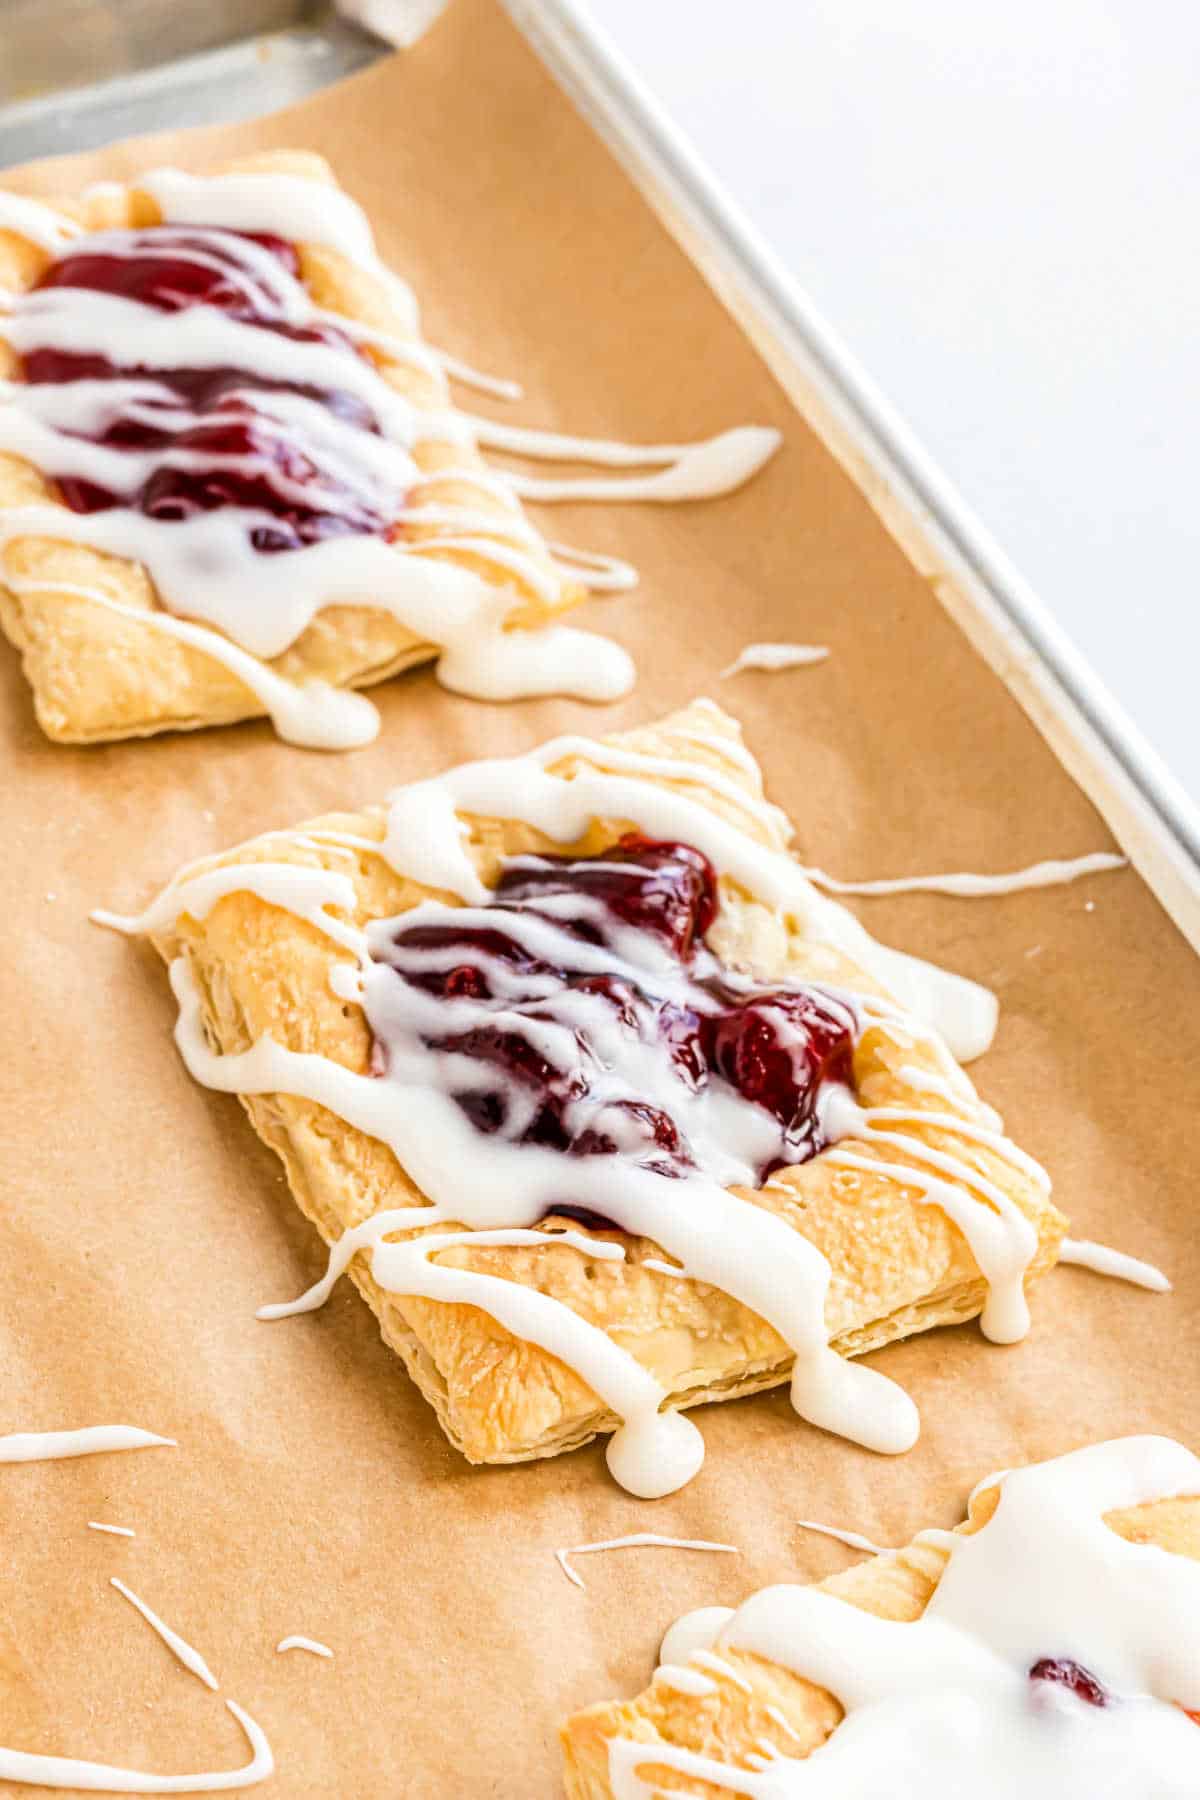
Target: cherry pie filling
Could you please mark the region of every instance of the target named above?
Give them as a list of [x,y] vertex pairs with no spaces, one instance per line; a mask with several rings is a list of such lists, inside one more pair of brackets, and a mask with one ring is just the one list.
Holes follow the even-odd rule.
[[[140,485],[135,476],[119,493],[80,476],[60,477],[57,490],[68,507],[81,514],[128,506],[156,520],[179,521],[222,508],[237,508],[258,516],[247,522],[249,543],[259,552],[291,551],[338,535],[387,533],[399,496],[385,494],[384,487],[295,420],[272,417],[267,396],[282,392],[315,401],[345,425],[378,436],[381,427],[368,406],[352,392],[273,380],[247,367],[121,367],[86,346],[86,313],[79,349],[36,348],[25,352],[22,373],[27,384],[112,383],[112,405],[103,410],[104,428],[86,440],[119,450],[164,453]],[[293,280],[301,273],[296,246],[277,236],[157,225],[84,239],[48,267],[32,292],[63,289],[115,296],[167,314],[203,306],[263,332],[300,343],[319,344],[358,361],[360,353],[349,337],[328,323],[296,324],[289,318],[283,285],[270,281],[271,263]],[[129,389],[131,380],[153,384],[154,394]]]
[[1095,1707],[1105,1707],[1110,1703],[1111,1695],[1094,1674],[1074,1660],[1059,1658],[1044,1658],[1034,1664],[1029,1671],[1031,1681],[1047,1681],[1063,1688],[1081,1700]]
[[[507,861],[487,907],[397,925],[371,952],[407,987],[444,1004],[444,1028],[420,1037],[427,1049],[467,1060],[473,1078],[450,1090],[455,1103],[479,1132],[559,1152],[567,1158],[617,1155],[668,1178],[687,1175],[697,1163],[686,1129],[673,1107],[639,1092],[637,1071],[647,1053],[667,1060],[666,1088],[684,1099],[724,1091],[768,1115],[757,1139],[774,1147],[754,1170],[759,1185],[777,1167],[807,1161],[826,1145],[817,1099],[826,1083],[851,1085],[855,1026],[848,1008],[818,990],[797,985],[759,986],[722,964],[703,941],[720,908],[715,872],[703,854],[685,844],[628,836],[597,857],[520,856]],[[552,1211],[587,1225],[609,1227],[611,1222],[570,1203],[570,1178],[564,1175],[563,1200]],[[388,1041],[375,1035],[374,1072],[387,1075]],[[560,1060],[553,1052],[565,1026],[573,1054]],[[612,972],[597,971],[596,948],[611,954]],[[474,1064],[496,1071],[494,1086]],[[552,929],[529,932],[530,919]]]

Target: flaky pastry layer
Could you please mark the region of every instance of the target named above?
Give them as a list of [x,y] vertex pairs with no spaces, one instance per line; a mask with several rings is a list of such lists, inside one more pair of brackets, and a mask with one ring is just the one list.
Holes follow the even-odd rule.
[[[0,626],[21,654],[39,724],[56,741],[85,743],[216,725],[266,714],[262,701],[210,654],[70,590],[88,587],[141,614],[163,610],[153,583],[142,565],[71,542],[27,536],[13,541],[0,557]],[[323,610],[287,651],[264,666],[292,683],[320,680],[339,687],[365,688],[437,655],[439,646],[423,641],[389,614],[367,606],[339,605]],[[302,282],[316,305],[400,340],[415,336],[383,279],[328,247],[298,243]],[[443,547],[415,553],[455,562],[514,594],[508,628],[536,627],[585,598],[581,586],[561,574],[540,542],[518,545],[553,585],[552,600],[531,591],[513,571],[478,554]],[[54,210],[95,232],[160,224],[159,206],[134,183],[126,188],[109,183],[51,204]],[[445,379],[372,346],[363,350],[390,386],[421,409],[442,410],[448,405]],[[423,488],[423,503],[496,516],[496,542],[514,544],[507,522],[514,516],[488,487],[457,478]],[[16,455],[0,453],[0,510],[33,504],[61,505],[54,482]],[[307,151],[273,151],[233,161],[214,173],[286,174],[337,187],[325,159]],[[53,254],[0,228],[0,290],[19,294],[36,283]],[[412,457],[423,472],[486,466],[475,447],[429,439],[415,445]],[[20,380],[19,357],[0,341],[0,379]],[[445,530],[413,523],[400,526],[396,536],[412,544]],[[21,585],[31,581],[51,584],[34,592]],[[16,585],[2,585],[5,566]]]
[[[805,1758],[823,1744],[845,1715],[833,1694],[785,1668],[744,1650],[722,1646],[719,1660],[739,1681],[707,1662],[703,1671],[717,1691],[697,1698],[654,1683],[629,1702],[606,1702],[575,1713],[561,1729],[567,1800],[612,1800],[608,1747],[613,1738],[683,1749],[748,1771],[766,1741],[787,1758]],[[900,1551],[885,1552],[816,1584],[821,1590],[882,1619],[906,1624],[921,1617],[948,1562],[947,1551],[919,1538]],[[1200,1561],[1200,1497],[1155,1501],[1104,1515],[1107,1526],[1128,1542],[1149,1544]],[[637,1773],[656,1794],[686,1793],[690,1800],[729,1800],[735,1790],[655,1764],[651,1753]],[[1001,1487],[992,1484],[973,1497],[961,1534],[972,1535],[989,1522],[999,1501]]]
[[[835,1349],[853,1357],[930,1327],[970,1319],[982,1310],[986,1287],[965,1239],[940,1209],[893,1176],[838,1166],[819,1156],[741,1197],[784,1218],[821,1250],[833,1270],[825,1320]],[[730,1296],[702,1282],[673,1278],[645,1266],[663,1251],[648,1241],[597,1231],[625,1245],[625,1261],[595,1260],[568,1246],[462,1248],[439,1253],[441,1260],[538,1287],[608,1333],[660,1382],[673,1406],[686,1407],[779,1385],[789,1377],[791,1353],[773,1328]],[[475,1308],[396,1296],[377,1287],[360,1254],[350,1272],[453,1443],[473,1462],[515,1462],[569,1450],[619,1424],[577,1374]],[[202,924],[186,916],[155,942],[166,959],[185,955],[201,994],[208,1040],[222,1054],[245,1050],[265,1032],[290,1050],[320,1053],[361,1074],[369,1068],[370,1034],[361,1007],[332,993],[328,972],[345,954],[314,926],[240,891],[220,900]],[[242,1101],[260,1137],[281,1156],[295,1201],[327,1242],[384,1208],[426,1203],[390,1150],[311,1102],[274,1094]],[[606,740],[681,765],[679,779],[660,778],[773,848],[784,849],[789,831],[783,815],[743,807],[696,779],[696,767],[709,768],[761,801],[761,775],[741,748],[739,726],[706,701],[656,724]],[[384,838],[384,812],[368,809],[266,836],[195,866],[188,873],[239,862],[282,861],[333,869],[352,878],[357,898],[354,924],[393,916],[431,897],[431,891],[398,876],[380,856],[323,841],[323,833]],[[826,980],[867,993],[878,989],[838,951],[788,928],[778,914],[722,878],[720,915],[708,941],[722,959],[763,977]],[[1000,1187],[1036,1226],[1039,1242],[1030,1277],[1053,1265],[1067,1223],[1031,1179],[992,1149],[944,1127],[913,1127],[926,1145],[949,1151]],[[875,1025],[859,1039],[853,1070],[861,1104],[945,1111],[949,1103],[916,1090],[901,1069],[937,1070],[932,1049],[899,1043]],[[525,824],[472,817],[467,844],[484,881],[493,880],[500,860],[521,851],[562,849]],[[591,854],[614,843],[630,822],[599,819],[568,853]],[[982,1106],[968,1098],[954,1108],[967,1123],[983,1121]],[[879,1161],[879,1149],[854,1140],[854,1152]],[[888,1162],[906,1163],[905,1153],[888,1148]]]

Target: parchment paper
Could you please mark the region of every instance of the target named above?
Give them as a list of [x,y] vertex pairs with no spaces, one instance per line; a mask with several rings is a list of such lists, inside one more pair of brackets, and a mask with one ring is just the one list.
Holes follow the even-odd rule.
[[[420,47],[286,115],[23,170],[11,184],[40,193],[170,160],[194,166],[267,144],[323,150],[375,219],[384,253],[416,284],[432,340],[526,384],[522,421],[670,442],[750,419],[783,426],[787,448],[754,485],[724,503],[668,509],[583,507],[541,514],[555,537],[630,556],[644,571],[640,592],[589,610],[639,657],[639,688],[612,710],[559,701],[490,708],[447,695],[424,673],[374,691],[385,722],[377,744],[345,758],[294,751],[257,725],[80,751],[51,746],[37,732],[14,654],[0,654],[5,937],[0,1002],[5,1027],[0,1432],[125,1420],[178,1437],[179,1449],[1,1469],[0,1743],[169,1772],[245,1761],[236,1724],[106,1584],[116,1572],[207,1656],[223,1686],[264,1725],[278,1758],[274,1795],[542,1800],[559,1792],[554,1725],[574,1706],[642,1685],[661,1629],[685,1607],[736,1600],[769,1580],[819,1577],[850,1553],[795,1529],[799,1516],[851,1524],[888,1544],[958,1516],[980,1473],[1123,1431],[1158,1430],[1196,1441],[1196,1071],[1200,1064],[1200,967],[1133,872],[1045,893],[983,901],[907,897],[861,903],[874,931],[994,986],[1004,1008],[997,1045],[975,1072],[1020,1141],[1048,1163],[1078,1231],[1163,1262],[1178,1285],[1165,1299],[1064,1269],[1037,1288],[1029,1341],[997,1350],[972,1327],[917,1338],[874,1359],[918,1399],[924,1438],[906,1459],[883,1460],[797,1423],[782,1393],[704,1410],[707,1464],[690,1488],[652,1506],[629,1499],[606,1478],[601,1449],[509,1470],[471,1470],[450,1450],[360,1301],[343,1285],[324,1312],[268,1327],[254,1308],[300,1291],[324,1259],[234,1102],[193,1086],[174,1055],[165,974],[149,952],[88,925],[91,906],[138,907],[181,860],[478,754],[519,750],[560,729],[600,729],[648,718],[706,689],[737,711],[809,858],[846,875],[1013,866],[1105,846],[1105,827],[789,405],[727,316],[493,3],[460,0]],[[557,1569],[553,1548],[646,1529],[737,1542],[740,1558],[647,1551],[586,1559],[581,1593]],[[829,643],[825,666],[717,683],[717,673],[749,639]],[[273,1652],[294,1631],[332,1645],[334,1662]],[[132,1542],[87,1531],[90,1518],[134,1527]]]

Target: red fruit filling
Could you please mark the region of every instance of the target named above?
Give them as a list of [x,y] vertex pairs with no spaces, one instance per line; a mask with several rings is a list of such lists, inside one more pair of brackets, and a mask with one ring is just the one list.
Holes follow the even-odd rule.
[[[316,401],[344,423],[378,435],[379,423],[358,395],[343,390],[286,383],[255,373],[253,366],[208,368],[117,366],[82,342],[72,349],[34,348],[23,356],[23,376],[30,385],[137,378],[156,384],[156,396],[125,397],[115,385],[106,427],[92,440],[114,449],[195,453],[189,467],[157,465],[143,482],[114,491],[78,476],[60,477],[57,490],[72,511],[88,513],[127,505],[155,519],[177,521],[229,506],[271,516],[248,526],[248,539],[258,552],[293,550],[335,536],[386,532],[395,513],[378,483],[294,422],[275,419],[263,407],[263,395],[282,391]],[[163,313],[204,306],[279,338],[321,344],[356,361],[360,354],[349,338],[329,324],[302,326],[288,320],[283,285],[271,283],[271,262],[286,276],[299,276],[296,247],[280,237],[158,226],[104,234],[89,250],[87,239],[49,266],[36,288],[85,290],[126,299]]]
[[1030,1668],[1030,1679],[1052,1682],[1065,1688],[1082,1700],[1095,1707],[1103,1707],[1109,1704],[1111,1695],[1092,1673],[1075,1661],[1068,1659],[1041,1659]]
[[[496,1086],[472,1077],[453,1098],[479,1131],[574,1156],[617,1155],[665,1176],[680,1176],[695,1165],[693,1150],[677,1117],[638,1094],[635,1069],[647,1046],[666,1052],[685,1098],[721,1083],[776,1120],[775,1151],[755,1171],[760,1182],[775,1168],[812,1158],[824,1145],[817,1099],[823,1083],[851,1084],[854,1028],[848,1009],[820,991],[796,986],[759,988],[720,963],[703,942],[719,908],[715,873],[705,857],[688,845],[630,836],[596,857],[521,856],[505,864],[489,905],[460,923],[453,909],[436,922],[401,923],[373,956],[391,967],[403,983],[446,1002],[444,1031],[421,1034],[426,1046],[496,1068]],[[562,1067],[553,1058],[554,1028],[567,1026],[577,1053]],[[536,933],[539,954],[521,940],[519,919],[531,915],[554,929]],[[568,1203],[553,1210],[587,1225],[608,1224],[596,1214]],[[614,972],[596,971],[596,946],[613,952]],[[456,1026],[454,1000],[475,1002],[469,1022]],[[387,1068],[386,1042],[376,1041],[375,1068]],[[595,1000],[607,1010],[593,1029]],[[538,1027],[528,1036],[512,1015]]]

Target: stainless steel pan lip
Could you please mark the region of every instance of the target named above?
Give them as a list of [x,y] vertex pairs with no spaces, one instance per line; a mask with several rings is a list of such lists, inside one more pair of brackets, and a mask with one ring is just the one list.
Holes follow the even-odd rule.
[[[120,69],[101,80],[0,105],[0,169],[49,156],[97,148],[133,136],[194,125],[225,122],[283,108],[369,65],[387,53],[384,43],[330,13],[314,21],[245,37],[146,66]],[[56,14],[71,8],[45,0],[49,31]],[[4,23],[0,15],[0,56],[4,55]]]

